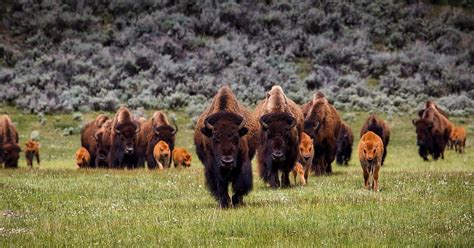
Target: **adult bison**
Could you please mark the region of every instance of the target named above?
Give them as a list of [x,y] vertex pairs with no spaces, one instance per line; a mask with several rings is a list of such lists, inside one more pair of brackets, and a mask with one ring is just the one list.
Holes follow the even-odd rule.
[[109,119],[106,115],[100,114],[92,121],[88,123],[82,128],[81,133],[81,146],[85,148],[89,153],[91,158],[88,167],[96,167],[96,164],[94,163],[96,159],[97,147],[97,141],[95,137],[95,134],[100,127]]
[[313,99],[309,102],[303,105],[301,108],[305,117],[304,124],[304,132],[310,136],[313,139],[315,154],[312,165],[312,169],[317,176],[321,175],[322,173],[331,174],[332,170],[331,164],[335,159],[337,148],[337,139],[340,131],[341,123],[341,118],[336,110],[328,101],[323,93],[318,92],[313,95]]
[[[176,123],[173,123],[174,127],[172,127],[165,114],[160,111],[156,111],[152,117],[152,118],[141,123],[140,131],[138,135],[137,146],[137,152],[139,159],[138,163],[140,167],[143,167],[146,159],[146,161],[149,169],[155,169],[157,165],[156,161],[153,155],[153,150],[156,145],[159,141],[163,141],[168,144],[171,151],[173,151],[175,143],[175,136],[178,130]],[[170,163],[163,165],[167,168],[170,167]]]
[[346,123],[342,122],[340,130],[337,141],[336,163],[340,165],[348,165],[349,160],[351,159],[352,149],[354,139],[352,130],[351,129]]
[[374,114],[371,114],[367,119],[363,125],[360,132],[360,137],[362,137],[366,132],[371,131],[378,135],[382,140],[384,146],[382,159],[381,163],[383,167],[384,162],[387,152],[387,147],[389,143],[390,139],[390,129],[388,125],[381,119]]
[[108,155],[109,165],[114,168],[137,168],[138,160],[136,152],[136,146],[137,134],[140,129],[139,125],[134,119],[130,111],[126,107],[121,107],[116,114],[112,122],[112,130],[110,138],[111,144],[110,150]]
[[443,114],[439,112],[435,104],[428,101],[425,109],[420,119],[411,121],[416,128],[417,138],[417,144],[419,148],[419,154],[426,162],[428,159],[428,155],[432,155],[433,159],[436,160],[440,157],[444,160],[444,151],[449,140],[452,132],[452,125],[447,118]]
[[4,162],[5,168],[18,168],[18,160],[20,156],[21,149],[17,142],[19,142],[18,133],[16,129],[13,125],[9,116],[7,115],[2,115],[0,118],[0,167]]
[[[197,122],[194,134],[194,141],[198,157],[205,167],[205,175],[207,188],[219,203],[221,208],[228,208],[231,202],[234,207],[243,204],[243,196],[250,192],[253,184],[252,177],[251,159],[253,158],[258,141],[256,136],[257,124],[248,110],[241,104],[238,101],[228,86],[223,86],[212,100],[212,102],[200,116]],[[228,193],[228,187],[231,182],[234,194],[231,200]]]
[[[299,143],[303,129],[303,114],[299,106],[290,99],[287,98],[280,86],[274,86],[267,94],[266,98],[258,104],[254,112],[255,119],[259,120],[260,127],[258,131],[260,139],[260,143],[257,150],[257,158],[260,177],[273,188],[286,187],[290,186],[289,174],[292,170],[298,157],[299,147]],[[279,177],[279,172],[281,172],[281,183]]]

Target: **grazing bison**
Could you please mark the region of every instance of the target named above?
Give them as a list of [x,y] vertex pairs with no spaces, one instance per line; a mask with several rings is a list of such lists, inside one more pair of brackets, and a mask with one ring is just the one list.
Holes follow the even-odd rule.
[[20,156],[21,149],[17,142],[19,142],[18,133],[16,129],[13,125],[9,116],[7,115],[2,115],[0,118],[0,167],[4,162],[5,168],[18,168],[18,160]]
[[111,121],[110,119],[105,122],[102,125],[96,132],[94,135],[94,137],[96,141],[96,150],[95,161],[90,162],[95,164],[93,165],[98,168],[108,168],[109,166],[108,159],[108,155],[110,150],[111,144],[111,138],[112,119]]
[[464,127],[460,126],[459,127],[455,127],[451,135],[453,144],[456,152],[463,153],[464,153],[465,146],[466,142],[466,131]]
[[296,163],[292,171],[292,172],[294,179],[294,184],[297,185],[297,176],[299,177],[300,183],[303,187],[304,186],[306,185],[306,181],[305,176],[307,175],[305,172],[302,164],[298,162],[296,162]]
[[[167,143],[171,151],[173,151],[175,142],[175,136],[178,130],[176,123],[174,123],[174,129],[170,124],[165,114],[160,111],[156,111],[152,117],[152,118],[141,123],[140,131],[138,135],[137,146],[137,152],[139,159],[139,166],[143,167],[146,159],[146,161],[149,169],[156,169],[157,164],[153,155],[153,150],[156,145],[159,141],[163,141]],[[166,167],[170,167],[170,163],[163,165]]]
[[351,129],[346,123],[342,122],[340,130],[337,141],[336,163],[340,165],[345,165],[347,166],[350,159],[351,159],[352,149],[354,139],[352,130]]
[[[219,203],[221,208],[225,208],[230,207],[230,201],[235,208],[243,203],[243,196],[247,194],[251,191],[253,182],[252,175],[251,160],[255,153],[256,145],[258,142],[256,134],[258,125],[248,110],[242,105],[238,101],[228,86],[223,86],[212,100],[212,102],[200,116],[197,122],[194,134],[194,141],[198,157],[205,167],[205,175],[207,187]],[[234,194],[231,200],[228,193],[228,187],[231,182]]]
[[153,156],[159,169],[162,170],[169,167],[170,162],[171,158],[171,152],[169,147],[167,143],[163,141],[159,141],[155,146],[153,150]]
[[89,152],[83,147],[81,147],[81,148],[77,150],[75,155],[76,159],[76,164],[77,168],[84,168],[89,166],[91,157],[90,156]]
[[175,167],[189,167],[191,166],[192,158],[191,154],[185,149],[183,148],[178,148],[178,147],[174,149],[172,153],[173,161]]
[[95,160],[96,162],[97,146],[97,141],[95,137],[95,134],[101,127],[109,118],[106,115],[100,114],[92,121],[86,124],[81,131],[81,146],[87,149],[91,157],[91,161],[90,159],[91,164],[88,165],[88,167],[96,167]]
[[388,125],[381,119],[376,116],[375,114],[371,114],[365,122],[362,127],[360,133],[360,137],[362,137],[366,132],[371,131],[378,135],[382,140],[383,142],[384,148],[383,152],[384,151],[381,163],[383,167],[384,162],[387,152],[387,147],[389,143],[390,139],[390,129]]
[[444,152],[446,145],[447,145],[451,135],[453,126],[445,116],[439,112],[435,104],[428,101],[426,105],[428,106],[424,111],[420,119],[411,121],[416,128],[417,138],[417,144],[419,147],[419,154],[426,162],[428,159],[428,155],[432,155],[433,159],[436,160],[441,156],[442,159],[444,159]]
[[111,145],[110,150],[108,155],[109,165],[114,168],[137,168],[138,160],[136,152],[136,146],[137,134],[140,130],[139,124],[135,121],[130,111],[126,107],[121,107],[116,114],[112,122],[112,130],[110,138],[111,142],[110,143]]
[[[303,127],[303,114],[298,105],[286,97],[280,86],[273,86],[271,90],[267,93],[266,99],[260,102],[257,106],[254,112],[255,119],[259,120],[260,127],[259,131],[260,142],[257,152],[257,158],[260,177],[273,188],[286,187],[290,186],[289,174],[292,170],[298,157],[298,147]],[[279,177],[279,172],[281,172],[281,183]]]
[[[379,174],[380,167],[381,169],[382,156],[384,148],[382,139],[378,135],[371,131],[369,131],[361,137],[358,147],[359,160],[361,164],[363,171],[364,181],[364,185],[366,189],[372,189],[377,192],[379,188],[378,182]],[[369,182],[369,178],[372,178],[373,182]]]
[[28,166],[32,167],[33,165],[33,160],[36,156],[37,163],[39,167],[40,163],[39,146],[39,143],[33,140],[28,140],[25,144],[26,149],[25,150],[25,156],[27,163]]
[[305,118],[304,125],[304,132],[310,136],[313,140],[314,148],[316,151],[312,164],[312,169],[317,176],[321,175],[322,173],[331,174],[332,170],[331,164],[335,159],[337,148],[337,139],[340,131],[341,119],[337,111],[327,100],[323,93],[319,92],[314,94],[312,101],[309,102],[303,105],[302,108]]

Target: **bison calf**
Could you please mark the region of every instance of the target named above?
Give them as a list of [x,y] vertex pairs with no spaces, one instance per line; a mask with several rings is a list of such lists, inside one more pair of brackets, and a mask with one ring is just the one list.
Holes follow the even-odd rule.
[[452,133],[452,141],[456,152],[463,153],[464,153],[465,146],[466,142],[466,132],[464,127],[455,127]]
[[[383,158],[383,144],[382,140],[378,135],[371,131],[369,131],[363,135],[360,141],[358,146],[359,160],[361,164],[363,171],[364,181],[364,185],[366,189],[373,189],[374,191],[378,191],[379,187],[378,185],[379,171],[381,167],[381,163]],[[373,182],[369,182],[369,177],[370,179]]]
[[173,161],[175,167],[190,167],[191,165],[192,157],[191,155],[186,149],[182,148],[175,148],[172,153]]
[[169,167],[171,154],[170,149],[167,143],[163,141],[159,141],[155,146],[153,150],[153,156],[159,169],[162,170]]
[[383,165],[387,152],[387,147],[389,143],[390,137],[390,129],[389,127],[382,119],[378,118],[375,114],[371,114],[363,125],[360,132],[360,137],[361,137],[366,133],[369,131],[373,132],[381,138],[384,146],[381,164]]
[[27,163],[28,166],[32,167],[33,165],[33,160],[36,156],[37,163],[39,167],[40,163],[39,146],[38,142],[37,142],[33,140],[28,140],[25,144],[26,149],[25,150],[25,156]]
[[306,185],[308,178],[310,168],[312,164],[312,162],[314,155],[314,148],[313,141],[310,136],[305,133],[302,133],[301,138],[299,145],[298,161],[295,166],[295,167],[292,172],[295,180],[295,185],[296,183],[296,174],[300,174],[300,182],[302,185]]
[[76,152],[75,157],[76,155],[76,164],[77,168],[84,168],[89,166],[89,163],[91,159],[90,155],[86,148],[82,147]]

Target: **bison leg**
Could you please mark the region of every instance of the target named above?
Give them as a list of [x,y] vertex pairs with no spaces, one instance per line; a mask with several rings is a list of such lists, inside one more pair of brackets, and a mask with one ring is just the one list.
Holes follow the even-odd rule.
[[253,186],[252,174],[251,165],[249,161],[248,163],[243,165],[241,169],[239,174],[233,179],[232,183],[232,187],[234,194],[232,197],[232,203],[234,207],[238,207],[238,206],[243,204],[243,196],[249,193],[251,190]]
[[228,208],[230,204],[230,197],[228,193],[228,185],[229,183],[225,181],[218,181],[217,186],[217,197],[221,208]]
[[384,149],[382,157],[381,166],[385,165],[384,164],[384,161],[387,153],[387,149],[385,146]]
[[271,170],[270,173],[270,177],[269,175],[270,180],[269,185],[270,183],[270,187],[275,189],[276,188],[280,187],[280,181],[278,175],[278,171]]
[[297,176],[297,172],[294,170],[293,169],[292,173],[294,180],[295,187],[297,184],[297,178],[296,180]]
[[289,173],[288,171],[282,171],[281,178],[281,185],[283,188],[287,188],[291,186],[290,184]]
[[364,188],[368,190],[369,190],[369,173],[366,167],[363,167],[363,171],[364,183]]
[[149,169],[156,169],[157,165],[156,161],[152,153],[148,153],[147,155],[146,153],[146,157],[148,168]]
[[378,166],[376,166],[374,170],[375,170],[373,175],[373,190],[376,192],[380,191],[379,190],[378,181],[380,166],[382,165]]

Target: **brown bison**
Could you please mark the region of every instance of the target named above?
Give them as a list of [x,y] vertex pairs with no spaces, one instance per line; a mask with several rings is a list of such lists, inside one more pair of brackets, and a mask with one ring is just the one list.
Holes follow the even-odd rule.
[[[382,157],[383,152],[384,148],[382,139],[378,135],[371,131],[367,131],[361,138],[358,147],[359,160],[361,164],[363,171],[364,181],[364,185],[366,189],[373,189],[374,191],[378,191],[379,187],[378,185],[379,171],[381,167]],[[373,182],[369,182],[369,178],[373,178]]]
[[18,168],[18,162],[20,155],[21,149],[17,142],[19,142],[18,133],[16,129],[13,125],[9,116],[7,115],[2,115],[0,118],[0,167],[4,162],[5,168]]
[[105,122],[102,125],[96,132],[94,135],[94,138],[96,142],[96,150],[95,161],[91,161],[91,163],[94,163],[94,166],[100,168],[107,168],[109,167],[108,160],[108,155],[110,150],[111,144],[112,121],[110,119]]
[[[254,112],[255,119],[259,120],[260,127],[258,131],[260,139],[260,143],[257,150],[257,158],[260,177],[273,188],[290,186],[289,174],[292,170],[298,157],[298,147],[303,127],[303,114],[298,105],[286,97],[280,86],[273,86],[271,90],[267,93],[266,99],[260,102],[257,106]],[[281,172],[281,183],[279,177],[279,172]]]
[[[178,130],[176,123],[173,123],[174,127],[171,126],[169,121],[164,113],[160,111],[156,111],[152,117],[152,118],[141,123],[140,131],[138,135],[137,146],[137,154],[139,158],[139,166],[143,167],[146,159],[146,161],[149,169],[156,169],[157,164],[153,156],[153,150],[156,145],[159,141],[163,141],[167,143],[171,151],[174,149],[175,140],[175,136]],[[163,165],[166,167],[170,167],[170,163]]]
[[[248,110],[241,104],[238,101],[228,86],[224,86],[217,93],[212,102],[200,116],[197,122],[194,134],[194,141],[198,157],[205,167],[205,175],[207,187],[219,203],[221,208],[225,208],[229,207],[231,202],[234,207],[243,204],[243,196],[250,192],[253,184],[251,162],[258,142],[256,134],[258,125]],[[228,193],[228,187],[231,182],[234,194],[231,200]]]
[[186,149],[177,147],[176,149],[175,147],[172,153],[172,154],[174,166],[179,168],[182,167],[191,167],[192,157],[191,155]]
[[350,159],[351,159],[352,149],[354,138],[353,133],[351,129],[346,123],[342,122],[340,130],[337,141],[336,162],[337,164],[341,165],[345,165],[347,166]]
[[86,124],[81,131],[81,146],[87,149],[91,157],[90,163],[92,163],[87,166],[90,167],[96,167],[95,160],[96,162],[97,146],[97,141],[95,137],[95,133],[96,133],[98,129],[100,129],[103,124],[109,119],[106,115],[100,114],[92,121]]
[[312,164],[312,162],[314,155],[314,148],[313,141],[310,136],[309,137],[306,133],[302,132],[300,141],[299,146],[298,161],[295,166],[293,170],[293,174],[295,181],[295,185],[296,183],[296,174],[300,174],[300,181],[302,185],[306,185],[308,178],[310,168]]
[[32,140],[28,140],[25,144],[26,149],[25,150],[25,156],[27,163],[28,166],[32,167],[33,165],[33,159],[36,158],[36,160],[39,167],[40,163],[39,146],[39,143],[36,141]]
[[136,168],[138,164],[138,160],[136,152],[137,134],[140,130],[140,126],[134,119],[130,111],[126,107],[121,107],[116,114],[112,122],[112,130],[110,138],[111,142],[110,143],[111,145],[110,150],[108,155],[109,165],[114,168]]
[[170,164],[171,156],[171,152],[169,147],[167,143],[163,141],[159,141],[155,146],[153,152],[153,156],[159,169],[162,170],[168,167],[167,165]]
[[298,162],[296,162],[296,163],[292,171],[292,172],[294,179],[294,184],[297,185],[297,176],[299,177],[300,183],[303,187],[304,186],[306,185],[306,181],[305,176],[307,175],[305,172],[304,168],[302,164]]
[[455,127],[453,131],[451,136],[454,147],[456,152],[463,153],[464,153],[465,146],[466,142],[466,131],[464,127],[460,126],[459,127]]
[[83,147],[81,147],[81,148],[77,150],[75,155],[76,159],[76,164],[77,168],[84,168],[89,166],[91,157],[90,156],[89,152]]
[[337,139],[340,131],[341,119],[337,111],[327,100],[323,93],[319,92],[314,94],[312,101],[309,102],[303,105],[302,108],[305,118],[304,125],[304,132],[310,136],[313,140],[314,148],[316,150],[312,165],[312,169],[316,175],[320,175],[323,173],[332,174],[332,169],[331,164],[335,159],[337,148]]
[[378,135],[382,140],[383,141],[384,149],[382,160],[381,163],[383,167],[384,162],[387,152],[387,147],[389,143],[390,139],[390,129],[389,127],[382,119],[378,118],[375,114],[371,114],[365,122],[362,127],[360,133],[360,137],[362,137],[366,132],[371,131]]
[[427,107],[424,111],[420,119],[411,121],[416,128],[417,138],[417,144],[419,148],[419,154],[426,162],[428,159],[428,155],[432,155],[433,159],[436,160],[441,156],[442,159],[444,159],[444,151],[449,140],[451,135],[453,126],[445,116],[439,112],[435,104],[429,101],[426,103]]

